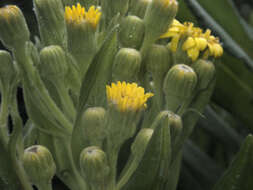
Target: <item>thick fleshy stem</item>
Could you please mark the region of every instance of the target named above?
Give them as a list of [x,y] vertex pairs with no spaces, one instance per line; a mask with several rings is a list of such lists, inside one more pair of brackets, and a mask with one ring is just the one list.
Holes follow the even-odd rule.
[[109,182],[107,188],[107,190],[114,190],[116,189],[116,185],[117,169],[117,164],[119,149],[118,145],[117,147],[114,147],[110,141],[109,139],[107,142],[107,150],[108,160],[110,168]]
[[33,189],[30,183],[23,167],[20,160],[17,157],[17,145],[19,137],[22,135],[22,129],[23,127],[22,120],[18,112],[17,103],[16,96],[15,98],[16,93],[14,93],[13,96],[12,101],[11,114],[13,122],[13,131],[10,137],[10,139],[8,145],[9,152],[11,160],[14,170],[16,173],[20,181],[22,187],[26,190],[31,190]]
[[7,86],[2,85],[2,93],[1,91],[2,97],[1,107],[0,118],[0,140],[4,147],[6,148],[8,141],[8,127],[7,129],[8,115],[9,111],[8,110],[9,101],[10,93],[10,87],[9,85]]
[[37,185],[38,190],[53,190],[52,187],[52,183],[51,182],[49,183],[42,183]]

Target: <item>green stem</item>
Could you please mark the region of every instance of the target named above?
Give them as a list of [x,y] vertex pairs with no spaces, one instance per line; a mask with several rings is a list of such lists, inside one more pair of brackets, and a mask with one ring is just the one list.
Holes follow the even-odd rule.
[[[0,115],[0,140],[4,147],[6,148],[8,143],[8,129],[7,125],[8,119],[8,108],[9,100],[8,98],[10,94],[10,90],[9,86],[5,87],[3,87],[2,92],[1,112]],[[2,85],[4,86],[4,84]]]
[[36,186],[38,189],[39,190],[53,190],[52,187],[52,183],[51,182],[49,183],[41,183],[36,185]]
[[115,147],[115,145],[112,145],[110,141],[111,140],[108,140],[107,149],[108,160],[110,168],[110,172],[109,181],[107,188],[107,190],[114,190],[116,189],[116,185],[117,169],[117,164],[119,149],[119,147]]
[[65,87],[62,81],[56,80],[55,79],[54,84],[58,92],[60,98],[63,111],[67,116],[70,120],[72,122],[74,122],[74,119],[76,115],[76,111],[74,105],[68,92],[68,88]]
[[116,190],[120,190],[129,180],[132,175],[136,170],[140,162],[140,159],[138,159],[135,157],[134,157],[130,164],[129,165],[129,166],[124,174],[120,179],[116,186]]
[[[73,159],[73,157],[71,149],[70,140],[63,139],[59,142],[56,142],[54,139],[55,147],[55,151],[56,158],[56,162],[61,165],[59,169],[63,168],[63,170],[66,170],[66,173],[62,173],[59,177],[72,189],[70,190],[87,190],[87,185],[83,179],[78,171]],[[63,155],[62,154],[63,150],[64,152],[65,159],[63,161],[62,157]]]
[[17,105],[16,98],[14,95],[13,99],[11,115],[13,120],[13,126],[14,128],[8,144],[9,152],[11,160],[14,170],[16,173],[20,181],[21,185],[24,190],[33,190],[33,189],[30,183],[23,167],[20,161],[17,157],[17,143],[20,136],[21,134],[22,136],[22,130],[23,126],[22,124],[22,120],[17,110]]

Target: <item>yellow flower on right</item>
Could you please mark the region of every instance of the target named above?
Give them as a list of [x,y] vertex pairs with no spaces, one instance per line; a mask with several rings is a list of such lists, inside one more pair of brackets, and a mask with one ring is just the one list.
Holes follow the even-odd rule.
[[183,23],[183,24],[178,21],[179,20],[174,19],[172,25],[168,28],[167,32],[161,35],[160,38],[172,38],[170,43],[170,47],[171,51],[175,52],[179,45],[181,41],[182,43],[182,47],[181,45],[182,50],[187,52],[188,57],[189,57],[193,60],[191,61],[196,61],[199,56],[201,52],[203,52],[202,59],[206,59],[210,56],[212,56],[216,58],[221,56],[223,53],[223,49],[220,43],[218,38],[211,35],[211,30],[207,29],[204,33],[201,28],[197,27],[194,27],[193,23],[187,22]]

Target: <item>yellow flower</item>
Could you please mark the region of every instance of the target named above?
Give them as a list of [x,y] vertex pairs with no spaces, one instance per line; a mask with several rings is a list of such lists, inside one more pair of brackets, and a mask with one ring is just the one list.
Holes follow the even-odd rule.
[[137,111],[147,107],[146,103],[148,99],[149,98],[153,96],[153,94],[151,93],[146,93],[145,95],[144,88],[140,87],[135,83],[130,83],[122,82],[118,81],[117,84],[113,83],[112,82],[111,86],[107,85],[106,88],[107,97],[108,103],[115,105],[117,109],[121,112],[132,111]]
[[170,5],[171,3],[175,3],[177,1],[175,0],[162,0],[162,3],[164,7],[166,7]]
[[72,8],[68,6],[65,7],[65,20],[68,22],[80,23],[84,21],[91,23],[94,28],[96,27],[100,19],[101,13],[99,10],[100,9],[95,8],[95,6],[91,6],[87,12],[84,7],[82,7],[78,2],[77,6],[74,6],[73,4]]
[[193,23],[187,22],[183,24],[181,24],[178,20],[174,19],[173,23],[172,23],[167,32],[160,36],[160,38],[172,38],[170,44],[170,49],[174,52],[176,52],[180,40],[182,40],[183,41],[182,46],[182,50],[187,52],[188,57],[189,57],[194,61],[199,57],[200,53],[200,52],[205,51],[202,58],[206,59],[210,56],[216,57],[220,57],[223,53],[223,49],[219,42],[218,38],[211,35],[211,32],[208,28],[204,34],[202,30],[203,29],[196,27],[194,27]]

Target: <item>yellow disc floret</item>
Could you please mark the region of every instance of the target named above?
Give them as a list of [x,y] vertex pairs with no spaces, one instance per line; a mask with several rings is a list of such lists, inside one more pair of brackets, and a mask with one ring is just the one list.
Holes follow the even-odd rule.
[[118,81],[117,84],[113,83],[112,82],[111,86],[107,85],[106,87],[107,99],[109,104],[115,105],[117,109],[121,112],[132,111],[137,111],[147,107],[146,103],[148,99],[149,98],[153,96],[153,94],[151,93],[145,93],[144,88],[140,87],[135,83],[130,83],[122,82]]
[[218,38],[211,35],[211,30],[207,29],[203,34],[202,28],[194,27],[193,23],[187,22],[183,24],[181,24],[178,20],[174,19],[173,22],[169,28],[167,32],[160,36],[160,38],[171,38],[170,49],[174,52],[177,50],[179,43],[180,40],[183,40],[182,49],[182,50],[187,52],[188,57],[190,57],[194,62],[199,56],[200,52],[204,51],[203,57],[202,58],[206,59],[210,56],[216,57],[220,57],[223,53],[223,49],[220,43]]
[[96,27],[100,19],[101,13],[99,10],[100,9],[95,8],[95,6],[91,6],[87,12],[84,7],[82,7],[78,2],[77,6],[74,6],[73,4],[72,8],[68,6],[65,7],[65,18],[67,22],[82,23],[80,22],[86,21],[92,24],[94,28],[95,27]]

